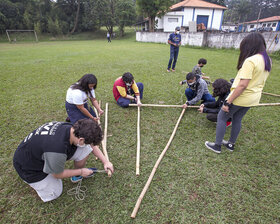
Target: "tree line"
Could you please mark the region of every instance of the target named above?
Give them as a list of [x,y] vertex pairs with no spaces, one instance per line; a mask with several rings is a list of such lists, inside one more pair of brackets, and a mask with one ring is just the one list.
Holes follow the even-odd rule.
[[[95,31],[99,29],[103,26],[107,28],[108,32],[112,34],[114,31],[114,27],[118,27],[119,35],[123,35],[125,26],[129,26],[145,18],[149,18],[150,27],[152,32],[155,25],[155,17],[164,15],[168,11],[170,6],[181,1],[179,0],[0,0],[0,33],[4,33],[6,29],[35,29],[37,33],[51,33],[52,35],[65,34],[71,34],[76,32]],[[205,0],[205,1],[229,7],[224,16],[224,22],[230,22],[234,23],[255,20],[259,17],[262,18],[279,15],[280,5],[278,0]]]

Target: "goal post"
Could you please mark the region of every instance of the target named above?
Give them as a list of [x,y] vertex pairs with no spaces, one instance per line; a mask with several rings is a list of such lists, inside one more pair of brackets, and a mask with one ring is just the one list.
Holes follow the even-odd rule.
[[16,32],[33,32],[34,36],[35,36],[36,42],[38,42],[38,38],[35,30],[6,30],[6,32],[9,42],[12,42],[12,40],[9,33]]

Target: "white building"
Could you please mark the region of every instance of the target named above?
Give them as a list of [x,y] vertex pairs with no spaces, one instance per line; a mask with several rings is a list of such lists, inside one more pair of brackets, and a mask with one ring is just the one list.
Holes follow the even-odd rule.
[[[280,31],[280,16],[272,16],[274,17],[270,17],[258,20],[257,22],[257,20],[246,22],[245,21],[244,26],[243,30],[250,32],[258,30],[262,31]],[[240,30],[242,27],[238,29]]]
[[211,3],[201,0],[185,0],[170,7],[170,11],[160,18],[156,17],[156,21],[157,29],[166,32],[173,32],[177,26],[182,27],[188,28],[190,22],[196,22],[197,25],[203,23],[207,30],[221,30],[222,23],[224,12],[227,8],[226,7]]

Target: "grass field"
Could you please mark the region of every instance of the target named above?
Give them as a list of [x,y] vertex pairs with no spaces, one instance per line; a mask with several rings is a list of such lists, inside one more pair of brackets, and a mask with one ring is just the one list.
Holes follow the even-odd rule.
[[[1,94],[0,127],[1,168],[0,177],[0,223],[182,223],[280,223],[280,168],[279,107],[271,107],[251,108],[243,120],[243,126],[236,145],[236,150],[232,153],[224,149],[219,156],[204,147],[204,141],[215,139],[215,124],[207,121],[204,114],[200,114],[194,109],[187,110],[180,124],[175,137],[160,165],[142,203],[135,221],[130,219],[130,215],[158,157],[166,145],[181,112],[181,108],[141,108],[141,157],[140,176],[135,176],[137,108],[122,109],[115,104],[112,94],[112,87],[114,80],[125,72],[130,71],[134,76],[136,81],[144,83],[144,96],[143,103],[182,104],[186,101],[184,94],[185,86],[180,86],[179,82],[185,78],[186,72],[190,71],[200,57],[207,57],[208,63],[202,70],[214,80],[220,78],[230,79],[235,77],[238,51],[181,47],[176,73],[165,73],[169,57],[169,47],[163,44],[137,43],[133,35],[121,40],[114,40],[109,44],[103,39],[84,41],[59,41],[32,43],[0,44],[0,90]],[[12,165],[12,158],[15,150],[24,137],[43,123],[55,120],[64,121],[67,115],[64,106],[66,92],[69,86],[86,73],[94,73],[98,79],[98,86],[96,90],[97,99],[101,100],[104,108],[105,102],[109,102],[109,116],[107,149],[111,160],[115,167],[115,172],[111,179],[104,174],[98,174],[94,177],[83,181],[82,185],[88,188],[85,201],[78,201],[72,196],[67,196],[67,191],[76,185],[68,179],[63,180],[64,188],[63,194],[57,200],[47,203],[40,202],[34,191],[19,178]],[[280,61],[274,60],[272,72],[263,91],[279,94],[280,70]],[[273,102],[280,102],[279,98],[271,96],[263,96],[260,103]],[[92,157],[89,161],[88,166],[102,169],[102,164]],[[66,167],[73,167],[69,161]],[[228,129],[226,137],[230,136]]]

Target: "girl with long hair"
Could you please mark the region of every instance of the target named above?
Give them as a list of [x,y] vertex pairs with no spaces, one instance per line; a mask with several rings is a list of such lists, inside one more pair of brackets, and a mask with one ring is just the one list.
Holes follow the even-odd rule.
[[[241,128],[241,123],[242,119],[252,105],[253,106],[258,105],[261,98],[263,88],[271,70],[271,60],[266,51],[266,44],[263,36],[259,33],[251,33],[244,38],[240,44],[240,53],[237,66],[238,72],[236,77],[232,85],[230,93],[223,105],[218,115],[216,131],[216,139],[215,143],[206,141],[205,146],[209,149],[217,153],[221,153],[221,145],[224,145],[229,151],[234,151],[234,147]],[[230,138],[228,141],[223,140],[226,130],[226,123],[229,118],[232,118],[232,126]]]
[[81,119],[88,118],[95,120],[97,120],[96,115],[92,108],[87,104],[88,98],[89,98],[92,104],[97,110],[100,115],[104,113],[102,109],[100,107],[96,99],[95,94],[95,90],[97,86],[97,78],[92,74],[87,74],[82,77],[82,78],[77,81],[79,82],[72,84],[68,90],[67,90],[65,107],[68,115],[68,118],[72,124]]

